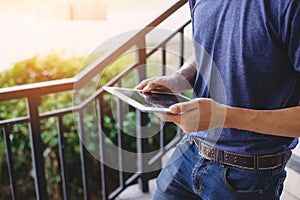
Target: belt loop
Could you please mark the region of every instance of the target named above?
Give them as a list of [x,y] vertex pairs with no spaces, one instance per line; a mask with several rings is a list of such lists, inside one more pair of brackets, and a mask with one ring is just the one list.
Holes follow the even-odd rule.
[[286,161],[286,154],[284,152],[281,156],[281,162],[283,165]]
[[219,162],[219,150],[215,148],[213,150],[214,156],[214,160],[215,162]]
[[282,157],[281,160],[282,160],[282,164],[286,164],[289,160],[291,155],[291,151],[287,151],[289,152],[283,153],[281,157]]
[[192,145],[195,143],[194,138],[192,137],[188,138],[190,139],[189,144]]
[[220,164],[223,164],[224,162],[224,151],[219,151],[218,154],[218,159]]
[[259,166],[259,159],[257,158],[260,158],[256,155],[254,155],[254,164],[253,162],[254,166],[253,165],[254,169],[254,170],[258,170]]

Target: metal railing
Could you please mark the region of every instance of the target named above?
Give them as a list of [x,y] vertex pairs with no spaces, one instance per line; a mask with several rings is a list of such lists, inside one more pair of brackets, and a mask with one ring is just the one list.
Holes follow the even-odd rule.
[[[82,71],[76,77],[65,79],[6,88],[0,89],[0,102],[18,99],[26,99],[27,116],[10,119],[0,121],[0,130],[3,134],[3,139],[5,144],[9,178],[11,189],[11,195],[12,199],[20,199],[21,197],[19,193],[14,169],[15,161],[12,151],[11,137],[13,133],[12,128],[18,124],[28,124],[31,150],[33,175],[35,188],[35,195],[36,199],[49,199],[47,179],[45,171],[45,158],[43,154],[45,150],[45,146],[42,141],[41,136],[42,132],[41,125],[41,120],[48,120],[53,117],[57,124],[55,128],[57,132],[58,147],[62,197],[57,199],[70,199],[70,191],[68,166],[65,151],[65,146],[67,145],[65,129],[63,121],[66,115],[72,114],[77,116],[77,128],[79,137],[83,136],[87,134],[84,121],[86,108],[92,105],[96,107],[99,157],[102,162],[98,163],[100,172],[99,181],[101,184],[101,199],[114,199],[128,186],[134,183],[138,180],[144,192],[148,192],[149,167],[158,162],[165,152],[177,143],[181,136],[181,132],[177,130],[177,135],[167,146],[164,138],[163,123],[160,124],[161,130],[157,137],[159,137],[159,153],[152,157],[144,157],[142,153],[147,152],[148,140],[142,137],[143,133],[143,128],[148,122],[148,114],[136,110],[136,138],[137,164],[135,173],[127,174],[123,172],[123,163],[126,158],[122,155],[122,151],[118,151],[119,182],[113,190],[106,187],[109,176],[105,164],[106,154],[103,123],[104,118],[103,107],[103,101],[104,92],[102,88],[99,88],[82,102],[75,106],[59,110],[41,113],[39,111],[42,97],[49,94],[75,90],[74,88],[83,87],[88,84],[92,79],[100,74],[112,63],[129,50],[136,52],[135,62],[107,83],[107,87],[115,85],[122,86],[122,80],[125,76],[134,71],[136,74],[136,84],[147,77],[147,59],[160,52],[161,75],[165,74],[167,70],[165,66],[168,58],[166,48],[171,40],[179,36],[178,45],[178,67],[183,66],[185,50],[184,31],[191,24],[188,16],[185,22],[179,25],[177,29],[166,35],[161,36],[162,40],[150,48],[146,48],[147,42],[147,37],[155,27],[159,26],[169,18],[177,11],[186,4],[187,0],[180,0],[173,5],[145,27],[141,30],[137,32],[127,40],[111,49],[110,52],[100,57]],[[80,140],[78,145],[80,150],[80,166],[82,185],[82,193],[83,199],[90,199],[89,184],[87,160],[90,155],[83,141]],[[124,147],[124,134],[119,127],[118,134],[118,146],[120,150]],[[118,120],[122,120],[122,109],[121,102],[118,102],[117,115]]]

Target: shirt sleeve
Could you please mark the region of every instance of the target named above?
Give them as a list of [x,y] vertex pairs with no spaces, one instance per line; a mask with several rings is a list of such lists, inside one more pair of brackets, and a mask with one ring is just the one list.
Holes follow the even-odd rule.
[[294,69],[298,72],[300,72],[300,1],[298,0],[291,0],[287,7],[283,17],[282,26],[282,39],[287,48],[289,58],[294,67]]

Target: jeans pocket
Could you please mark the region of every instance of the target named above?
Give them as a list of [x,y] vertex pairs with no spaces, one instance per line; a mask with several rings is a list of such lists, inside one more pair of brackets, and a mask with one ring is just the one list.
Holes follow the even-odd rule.
[[224,169],[223,176],[223,180],[224,184],[229,191],[234,194],[234,196],[238,197],[244,200],[249,199],[256,199],[254,200],[262,199],[263,194],[263,190],[261,186],[257,185],[250,180],[256,177],[257,178],[254,171],[253,172],[244,170],[241,169],[239,173],[239,169],[233,170],[229,167],[225,167]]
[[206,159],[202,157],[199,161],[194,168],[192,172],[192,177],[194,192],[199,196],[202,191],[202,182],[207,172],[209,165],[210,165],[209,162],[206,162]]

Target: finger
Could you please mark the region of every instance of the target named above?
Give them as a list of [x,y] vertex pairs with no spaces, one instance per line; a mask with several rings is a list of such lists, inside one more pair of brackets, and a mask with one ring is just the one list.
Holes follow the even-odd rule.
[[146,87],[147,83],[148,85],[149,80],[145,80],[141,82],[133,89],[142,90]]
[[152,82],[148,82],[146,86],[143,88],[143,92],[150,92],[155,90],[157,86],[158,85]]

